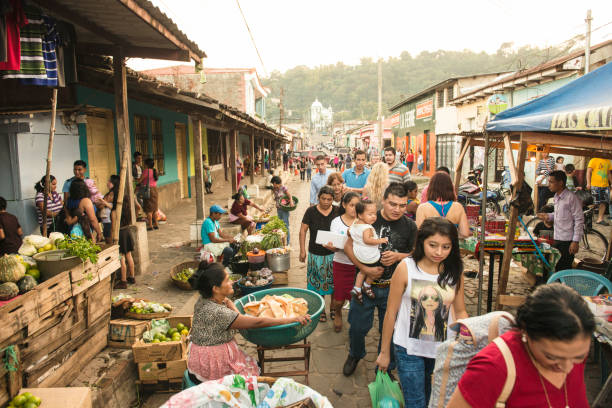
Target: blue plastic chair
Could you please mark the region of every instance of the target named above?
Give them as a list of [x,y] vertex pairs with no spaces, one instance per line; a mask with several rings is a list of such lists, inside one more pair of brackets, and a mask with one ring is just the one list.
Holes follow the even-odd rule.
[[612,282],[600,275],[593,272],[576,269],[569,269],[554,273],[548,280],[547,283],[560,282],[575,289],[581,296],[596,296],[605,288],[608,293],[612,293]]
[[182,390],[183,390],[196,386],[197,384],[192,381],[189,375],[189,372],[190,371],[186,370],[184,372],[182,384]]

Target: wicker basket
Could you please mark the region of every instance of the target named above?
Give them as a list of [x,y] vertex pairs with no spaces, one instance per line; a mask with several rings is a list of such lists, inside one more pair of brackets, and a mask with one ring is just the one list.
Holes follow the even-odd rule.
[[158,313],[144,313],[140,314],[128,311],[125,312],[125,317],[133,319],[142,320],[146,320],[159,319],[168,317],[171,313],[170,312]]
[[241,335],[247,340],[257,345],[268,347],[278,347],[296,343],[302,340],[312,333],[318,324],[321,314],[324,309],[325,305],[323,298],[315,292],[309,290],[297,288],[273,288],[256,292],[243,297],[235,301],[235,305],[241,313],[244,313],[244,305],[249,302],[260,300],[267,295],[279,295],[288,294],[297,298],[304,298],[308,303],[308,313],[311,318],[311,322],[303,326],[298,323],[294,323],[257,329],[250,329],[240,330]]
[[292,198],[294,205],[290,207],[288,206],[284,206],[280,204],[281,200],[282,200],[289,197],[288,196],[284,196],[279,199],[279,208],[285,211],[289,211],[287,212],[294,211],[297,207],[297,205],[299,201],[297,197],[296,196],[292,196]]
[[176,275],[184,269],[189,268],[193,268],[197,270],[198,266],[199,266],[199,262],[193,261],[189,261],[178,264],[171,268],[170,273],[170,277],[172,281],[175,285],[181,289],[186,290],[194,290],[189,282],[181,281],[183,280],[176,279]]

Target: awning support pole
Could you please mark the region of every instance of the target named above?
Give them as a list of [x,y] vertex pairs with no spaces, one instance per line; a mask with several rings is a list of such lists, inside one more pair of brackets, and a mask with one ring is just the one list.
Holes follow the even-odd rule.
[[45,177],[44,195],[42,217],[42,232],[43,236],[47,237],[47,202],[50,191],[50,175],[54,140],[56,119],[56,114],[58,90],[56,87],[52,92],[51,109],[51,120],[49,137],[48,146],[47,161]]

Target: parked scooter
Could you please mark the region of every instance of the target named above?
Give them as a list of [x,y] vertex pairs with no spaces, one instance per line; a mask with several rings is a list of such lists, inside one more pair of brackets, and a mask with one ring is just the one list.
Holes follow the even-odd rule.
[[[461,203],[463,206],[470,205],[481,205],[482,197],[481,177],[483,170],[483,166],[479,165],[468,173],[468,181],[458,187],[458,192],[457,201]],[[487,209],[491,212],[498,214],[501,212],[499,202],[505,199],[505,198],[501,188],[497,190],[488,190],[487,195]]]

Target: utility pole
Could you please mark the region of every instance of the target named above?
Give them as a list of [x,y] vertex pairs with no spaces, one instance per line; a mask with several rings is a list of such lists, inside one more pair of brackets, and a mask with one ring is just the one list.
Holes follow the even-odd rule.
[[382,154],[383,146],[383,131],[382,127],[383,123],[382,116],[382,58],[379,58],[378,65],[378,123],[378,127],[379,149],[379,154]]
[[284,89],[282,86],[280,90],[279,107],[279,133],[283,134],[282,133],[282,129],[283,111],[283,103]]
[[585,20],[586,24],[586,36],[585,53],[585,57],[584,64],[585,62],[584,72],[585,74],[589,73],[590,65],[590,52],[591,30],[591,22],[592,20],[590,8],[587,12],[587,16]]

